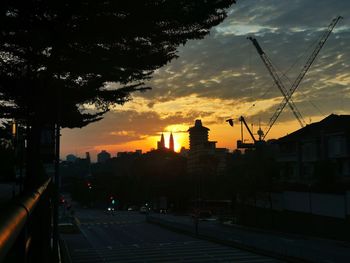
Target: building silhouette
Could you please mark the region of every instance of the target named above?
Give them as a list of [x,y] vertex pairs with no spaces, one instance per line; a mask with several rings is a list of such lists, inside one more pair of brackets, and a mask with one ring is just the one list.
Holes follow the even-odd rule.
[[175,151],[174,146],[174,140],[172,132],[171,131],[169,138],[169,148],[166,148],[165,143],[164,135],[162,132],[160,141],[157,142],[157,150],[161,150],[162,151],[167,150],[175,152],[173,151]]
[[66,157],[66,161],[69,162],[75,162],[77,160],[77,156],[76,156],[73,154],[68,154]]
[[90,153],[88,152],[85,153],[86,156],[86,160],[89,165],[91,164],[91,162]]
[[106,152],[108,151],[103,150],[98,154],[97,155],[97,162],[99,163],[103,163],[110,159],[111,157],[110,153]]
[[196,120],[195,123],[195,125],[188,130],[189,134],[190,149],[195,149],[199,146],[201,145],[208,144],[208,133],[210,129],[206,127],[202,126],[202,124],[201,120]]
[[171,133],[169,139],[169,149],[170,151],[174,151],[174,140],[172,132]]
[[136,156],[141,156],[142,154],[142,150],[138,149],[138,150],[133,151],[135,152],[126,152],[128,151],[121,152],[117,152],[116,158],[117,156],[117,158],[121,157]]
[[279,151],[277,159],[280,169],[281,179],[286,182],[306,184],[319,183],[318,181],[324,177],[335,181],[350,182],[350,143],[350,115],[338,115],[332,114],[318,122],[310,124],[288,135],[278,139],[277,143],[279,147]]
[[165,148],[165,142],[163,133],[162,132],[160,141],[157,142],[157,149],[160,150],[164,150]]
[[188,156],[188,154],[189,150],[184,147],[181,147],[180,152],[179,151],[180,156],[182,156],[187,158]]
[[187,168],[188,174],[193,175],[224,175],[226,168],[226,163],[228,150],[224,148],[216,148],[216,141],[209,141],[209,128],[203,126],[201,120],[196,120],[194,126],[189,128],[189,140],[190,148],[188,154],[188,164]]

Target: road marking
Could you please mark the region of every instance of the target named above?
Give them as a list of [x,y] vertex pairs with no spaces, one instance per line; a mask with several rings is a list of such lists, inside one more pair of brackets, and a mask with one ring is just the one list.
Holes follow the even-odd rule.
[[158,245],[162,246],[166,245],[170,245],[172,243],[161,243]]
[[81,224],[80,220],[76,217],[74,217],[75,220],[78,226],[79,225]]
[[131,220],[129,221],[106,221],[84,222],[80,222],[80,225],[86,226],[91,225],[91,226],[96,225],[118,225],[135,224],[139,224],[143,223],[143,221],[137,220]]
[[73,262],[91,262],[96,259],[95,254],[103,255],[103,260],[110,262],[161,262],[165,261],[180,262],[230,262],[253,263],[281,262],[275,259],[259,255],[249,252],[204,241],[194,241],[185,245],[185,242],[161,243],[163,245],[151,243],[139,243],[130,245],[110,246],[88,251],[87,250],[81,251],[75,254]]

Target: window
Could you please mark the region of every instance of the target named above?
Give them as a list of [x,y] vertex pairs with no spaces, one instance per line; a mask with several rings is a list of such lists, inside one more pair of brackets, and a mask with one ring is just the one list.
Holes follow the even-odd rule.
[[347,154],[346,143],[346,139],[344,135],[333,135],[335,136],[330,136],[328,140],[328,157],[332,158],[345,156]]
[[302,160],[307,162],[310,161],[316,161],[318,158],[317,145],[315,141],[311,141],[313,142],[304,142],[302,145]]
[[345,159],[342,163],[342,169],[341,173],[343,177],[344,176],[350,177],[350,162],[346,160]]

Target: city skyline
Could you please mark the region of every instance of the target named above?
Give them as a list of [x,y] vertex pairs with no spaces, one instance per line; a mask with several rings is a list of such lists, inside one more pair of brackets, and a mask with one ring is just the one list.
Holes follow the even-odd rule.
[[[133,95],[134,100],[122,106],[117,106],[106,115],[104,120],[89,125],[83,129],[63,130],[61,150],[63,156],[71,152],[82,156],[87,150],[94,155],[103,149],[113,152],[141,149],[145,151],[154,148],[161,133],[173,132],[176,152],[182,146],[188,148],[188,139],[187,130],[195,119],[201,119],[211,130],[210,140],[218,141],[218,147],[224,147],[233,150],[240,135],[239,116],[244,115],[250,125],[254,125],[253,129],[256,134],[260,122],[263,130],[282,98],[253,46],[245,37],[254,35],[279,70],[285,73],[292,82],[312,51],[311,43],[314,43],[333,18],[339,15],[345,15],[332,33],[298,89],[293,96],[294,101],[307,123],[316,122],[332,113],[341,114],[350,114],[350,107],[348,61],[350,53],[348,42],[350,36],[349,21],[346,15],[350,10],[350,4],[344,1],[303,1],[246,1],[238,3],[232,7],[226,20],[211,30],[211,34],[203,39],[190,41],[179,49],[179,58],[157,71],[148,84],[154,88],[150,91]],[[286,108],[268,135],[268,139],[281,137],[300,128],[292,113]],[[233,118],[236,125],[232,128],[224,122],[228,118]],[[289,82],[283,77],[287,87]]]
[[[117,151],[109,151],[105,149],[101,149],[100,151],[93,151],[94,155],[93,153],[90,159],[94,162],[98,162],[98,155],[101,153],[105,153],[105,152],[111,155],[110,158],[117,157],[118,157],[118,154],[123,153],[134,153],[138,152],[145,153],[159,149],[158,140],[157,144],[150,148],[145,150],[139,149],[132,149]],[[79,153],[75,152],[71,152],[64,155],[61,154],[61,160],[67,160],[71,158],[86,158],[87,153],[91,154],[90,152]],[[170,137],[175,135],[171,132],[164,132],[160,134],[162,134],[164,137],[164,149],[168,150],[172,150]],[[174,140],[174,152],[178,153],[182,152],[181,151],[183,147],[186,151],[190,149],[184,146],[179,144]],[[168,136],[165,136],[164,135],[164,134],[168,134]]]

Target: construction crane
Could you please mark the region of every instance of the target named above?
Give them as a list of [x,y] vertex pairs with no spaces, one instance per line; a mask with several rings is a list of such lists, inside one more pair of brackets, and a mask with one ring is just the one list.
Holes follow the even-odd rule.
[[288,101],[288,91],[285,87],[278,74],[277,75],[277,71],[271,62],[269,58],[263,50],[256,39],[252,37],[247,37],[247,39],[251,40],[257,51],[263,62],[268,70],[276,85],[286,100],[291,110],[298,121],[301,127],[304,127],[306,124],[302,116],[295,105],[291,98]]
[[[241,140],[238,140],[237,143],[237,148],[255,148],[256,144],[263,141],[262,139],[263,133],[259,126],[259,129],[257,133],[259,135],[259,139],[257,140],[247,124],[243,116],[240,116],[239,120],[241,123]],[[244,125],[251,137],[254,143],[246,143],[244,142],[243,133],[243,125]],[[230,119],[227,121],[231,120],[233,119]]]
[[308,59],[302,70],[292,84],[288,92],[286,97],[284,97],[282,101],[273,115],[270,119],[268,126],[268,128],[264,135],[263,139],[265,138],[278,118],[281,113],[286,105],[290,100],[293,94],[298,87],[300,83],[311,66],[315,59],[327,40],[330,34],[333,30],[336,25],[339,21],[339,20],[343,18],[342,16],[338,16],[332,20],[327,29],[323,34],[320,39],[316,47]]
[[243,138],[243,123],[253,140],[255,144],[263,141],[269,132],[283,110],[287,104],[288,104],[297,119],[302,127],[303,127],[305,123],[301,115],[295,106],[291,98],[293,94],[298,87],[304,77],[322,48],[336,25],[342,17],[338,16],[330,23],[327,29],[322,35],[316,47],[308,58],[306,63],[299,74],[295,80],[288,91],[284,86],[271,62],[255,38],[250,37],[247,39],[251,40],[258,52],[274,81],[277,86],[283,95],[283,99],[279,105],[277,109],[269,121],[267,130],[265,133],[259,128],[258,134],[259,136],[259,140],[255,139],[253,134],[249,128],[242,115],[239,119],[241,122],[241,134],[242,140],[237,141],[237,148],[252,148],[253,144],[244,143]]

